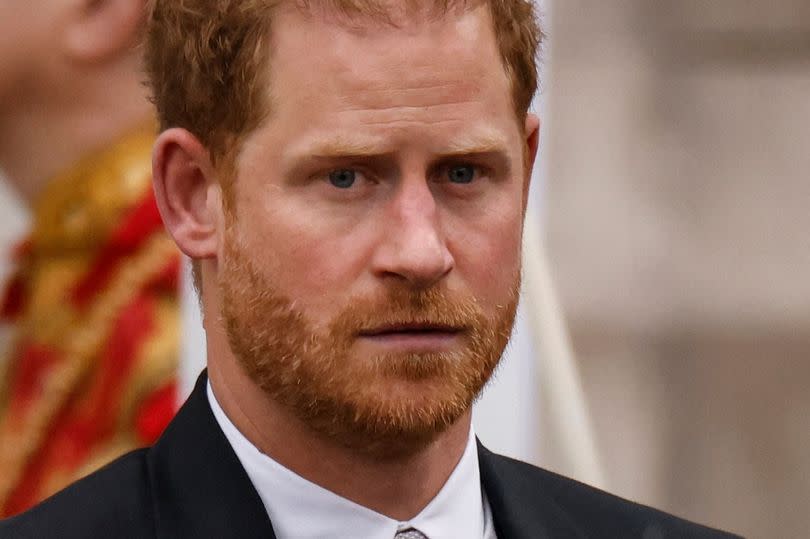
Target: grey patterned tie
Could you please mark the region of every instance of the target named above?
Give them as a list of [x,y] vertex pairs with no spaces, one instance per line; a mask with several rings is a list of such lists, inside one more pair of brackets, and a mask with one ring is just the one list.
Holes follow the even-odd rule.
[[408,529],[397,532],[394,539],[429,539],[423,533],[413,528],[408,528]]

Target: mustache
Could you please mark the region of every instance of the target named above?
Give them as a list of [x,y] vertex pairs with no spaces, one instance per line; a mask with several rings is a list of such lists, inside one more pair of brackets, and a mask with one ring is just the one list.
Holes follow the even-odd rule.
[[332,330],[344,334],[372,334],[395,328],[410,329],[424,329],[440,331],[465,331],[478,324],[483,316],[482,311],[476,299],[471,296],[460,296],[438,288],[414,290],[400,287],[391,287],[381,296],[352,297],[346,309],[336,317],[332,325]]

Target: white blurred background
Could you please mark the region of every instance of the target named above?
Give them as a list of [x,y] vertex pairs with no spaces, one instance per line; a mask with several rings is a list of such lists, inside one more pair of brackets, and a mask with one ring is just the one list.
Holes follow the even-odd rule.
[[545,184],[542,196],[542,215],[550,265],[570,333],[607,488],[622,495],[755,538],[810,538],[810,275],[810,2],[799,0],[682,0],[675,2],[640,0],[552,0],[549,7],[550,61],[546,77]]

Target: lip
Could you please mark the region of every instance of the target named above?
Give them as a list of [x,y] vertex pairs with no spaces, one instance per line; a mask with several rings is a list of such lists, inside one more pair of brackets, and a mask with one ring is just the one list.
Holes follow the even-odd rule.
[[412,335],[435,334],[456,334],[461,332],[463,328],[440,324],[426,323],[394,323],[359,331],[360,337],[383,337],[389,335]]
[[409,324],[394,324],[366,330],[359,333],[359,337],[363,342],[392,351],[422,352],[441,351],[447,350],[456,344],[462,333],[462,328],[430,324]]

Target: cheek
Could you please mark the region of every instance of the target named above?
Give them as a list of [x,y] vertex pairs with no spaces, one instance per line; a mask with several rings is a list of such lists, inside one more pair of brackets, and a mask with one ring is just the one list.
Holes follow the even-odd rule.
[[55,34],[51,29],[47,13],[49,8],[35,8],[36,2],[17,0],[1,0],[0,5],[0,87],[9,87],[20,78],[41,73],[44,59],[53,57],[53,38]]
[[[5,92],[12,90],[18,83],[24,69],[26,62],[26,51],[21,47],[22,37],[15,35],[13,31],[9,33],[5,32],[13,28],[5,28],[6,24],[2,24],[0,28],[0,99],[5,98]],[[0,21],[5,15],[0,14]],[[0,102],[5,107],[5,103]]]
[[306,310],[325,314],[345,306],[336,296],[344,298],[367,266],[373,240],[370,234],[372,228],[344,220],[327,218],[323,215],[314,215],[311,207],[300,204],[295,200],[285,200],[278,196],[270,203],[266,201],[251,212],[253,218],[248,230],[243,229],[243,234],[250,237],[251,248],[260,267],[265,269],[265,274],[279,292]]
[[479,228],[474,231],[470,231],[456,243],[456,256],[457,269],[462,279],[470,286],[471,290],[478,299],[488,304],[500,304],[505,296],[516,283],[515,279],[519,274],[521,263],[522,222],[518,212],[514,217],[488,222],[488,226]]

